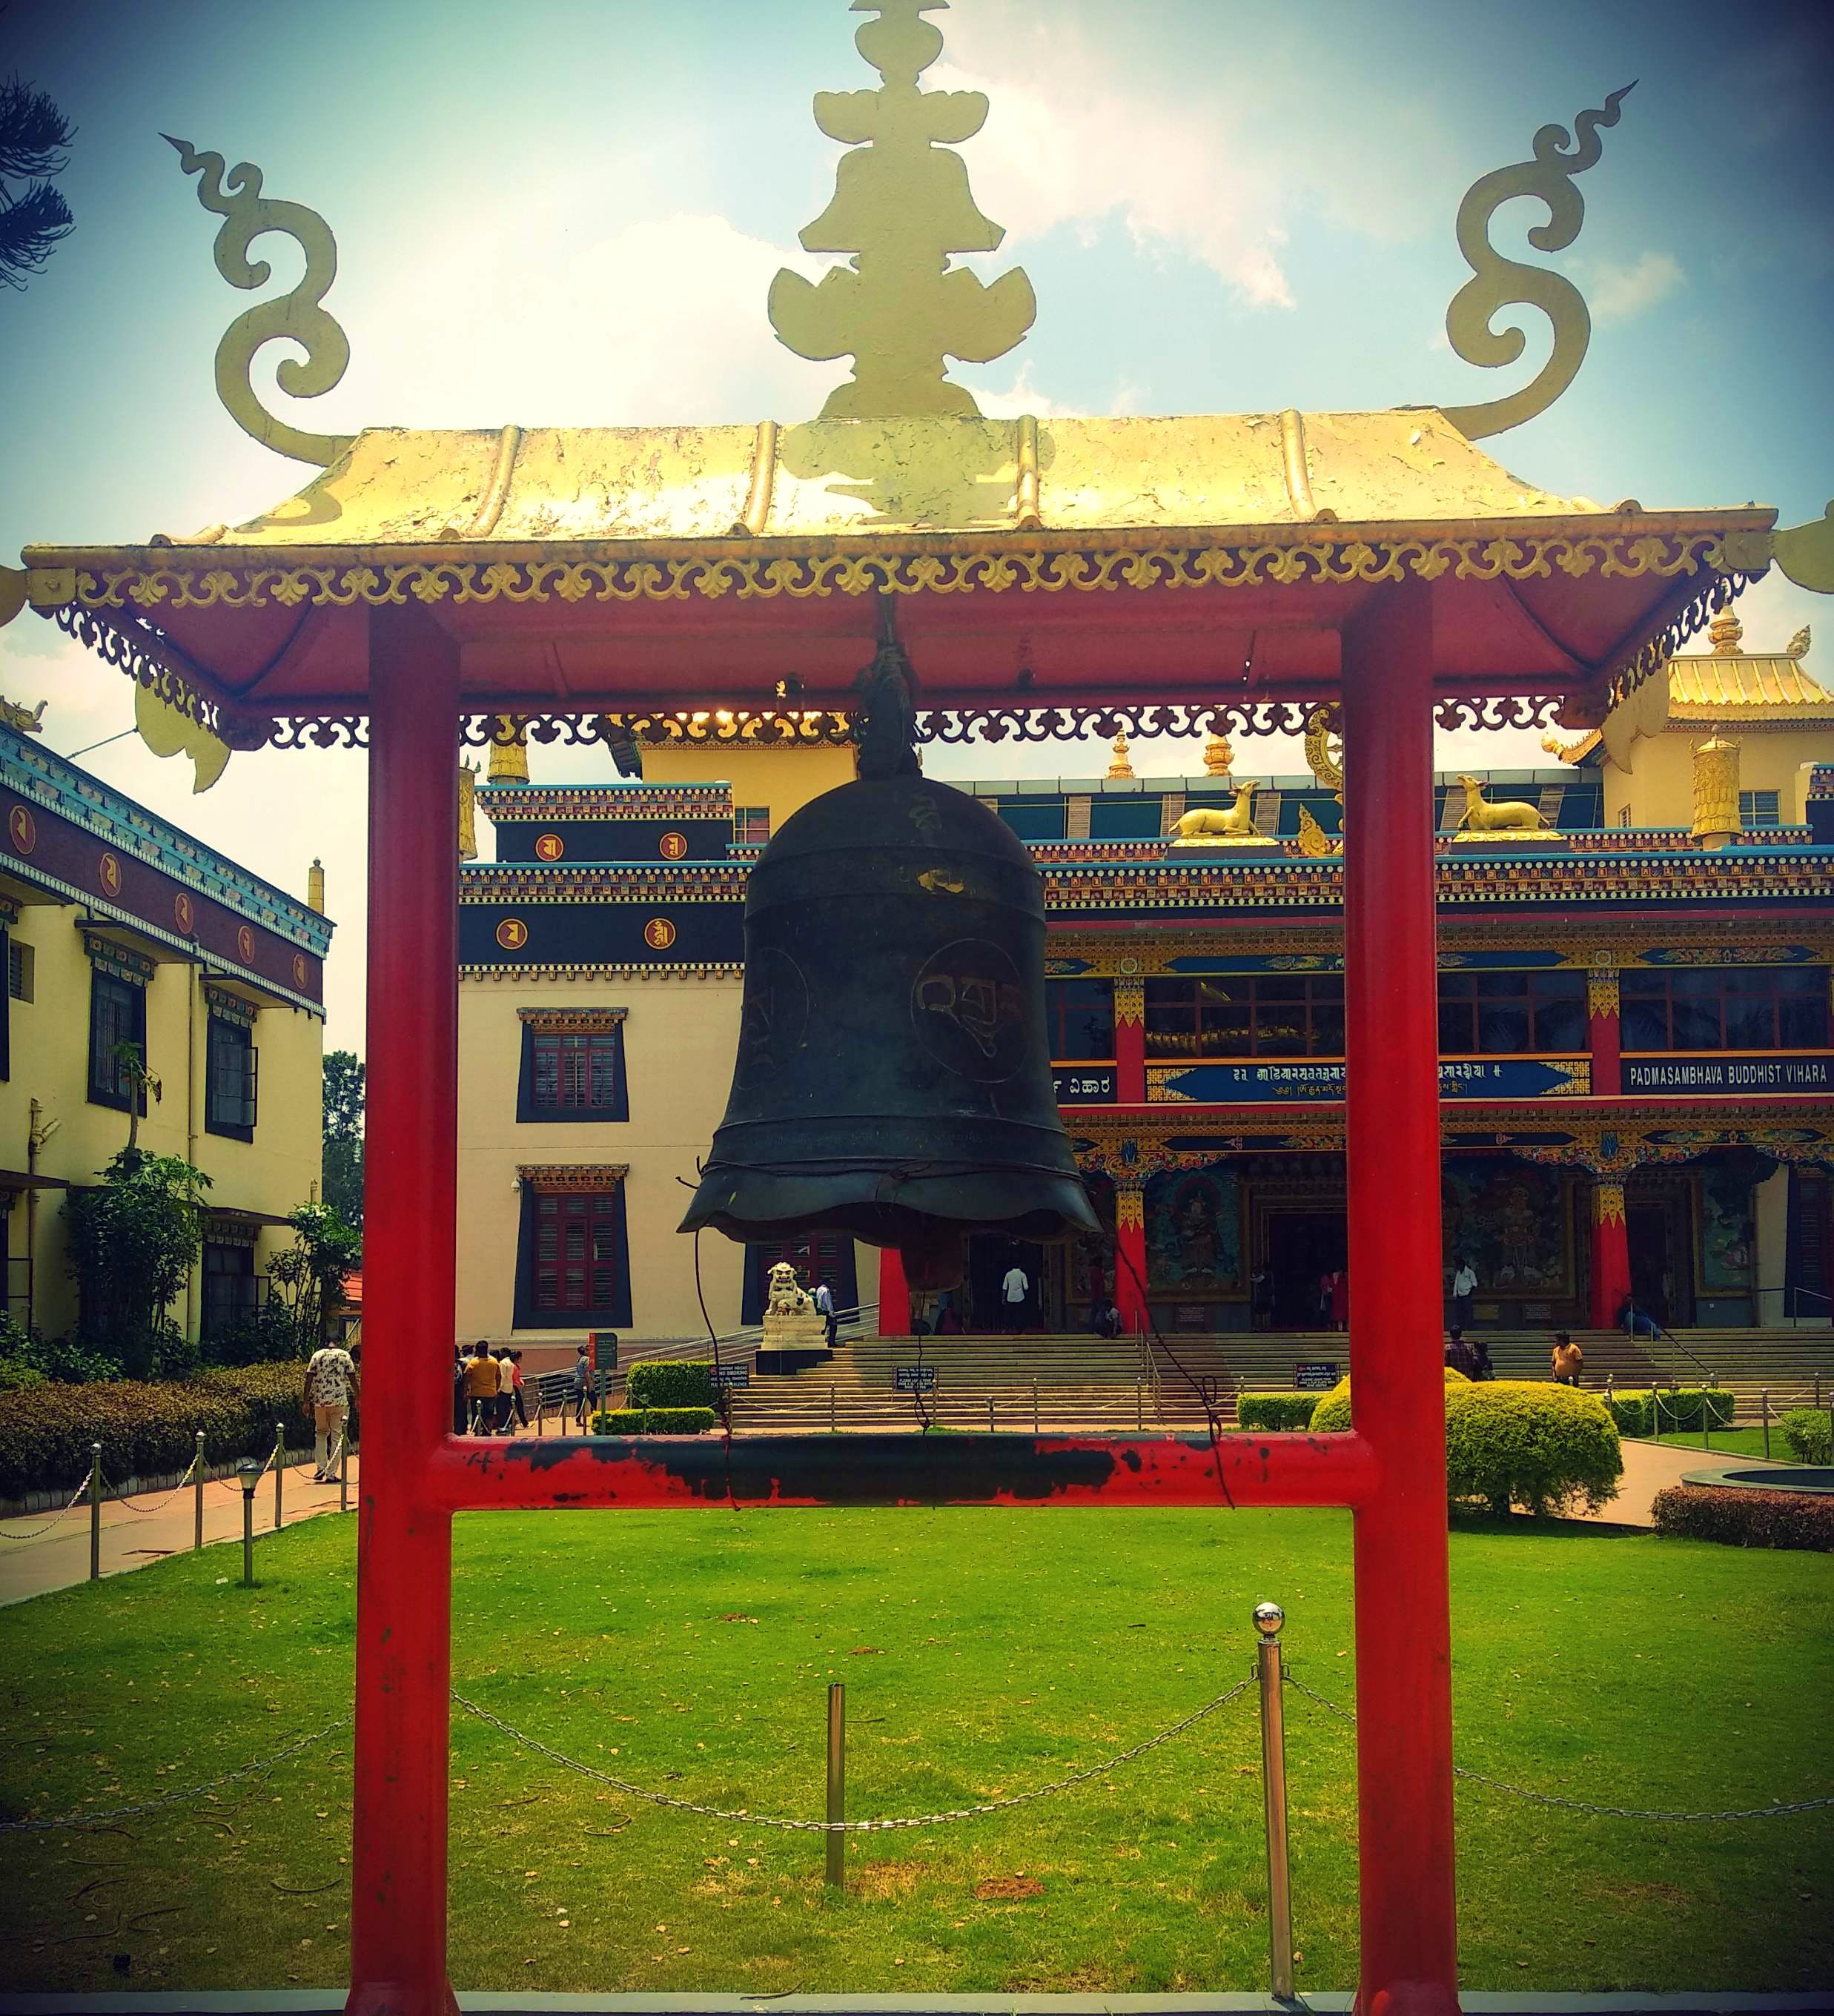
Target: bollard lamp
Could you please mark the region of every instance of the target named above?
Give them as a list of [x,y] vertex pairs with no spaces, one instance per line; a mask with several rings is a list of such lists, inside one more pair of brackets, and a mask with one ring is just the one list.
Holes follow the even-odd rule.
[[252,1458],[243,1458],[237,1464],[237,1476],[244,1495],[251,1497],[261,1475],[264,1466]]

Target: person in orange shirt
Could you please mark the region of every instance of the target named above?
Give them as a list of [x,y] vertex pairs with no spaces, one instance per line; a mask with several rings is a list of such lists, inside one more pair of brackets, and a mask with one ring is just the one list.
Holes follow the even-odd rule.
[[1570,1334],[1562,1331],[1557,1334],[1551,1355],[1554,1381],[1576,1388],[1580,1385],[1584,1362],[1583,1351],[1571,1341]]

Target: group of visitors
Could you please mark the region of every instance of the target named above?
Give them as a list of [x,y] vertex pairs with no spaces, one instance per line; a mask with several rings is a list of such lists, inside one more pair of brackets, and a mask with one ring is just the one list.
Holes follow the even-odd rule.
[[1468,1340],[1461,1327],[1452,1327],[1443,1352],[1444,1366],[1472,1381],[1488,1381],[1496,1377],[1486,1341],[1481,1337]]
[[474,1432],[485,1435],[513,1435],[516,1424],[528,1426],[520,1350],[500,1346],[494,1356],[487,1340],[478,1339],[468,1355],[456,1347],[453,1375],[453,1417],[455,1433]]

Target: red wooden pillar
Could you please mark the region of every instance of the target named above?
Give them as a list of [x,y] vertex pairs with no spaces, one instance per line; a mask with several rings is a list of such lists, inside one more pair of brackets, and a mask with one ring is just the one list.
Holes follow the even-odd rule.
[[1115,1273],[1115,1301],[1122,1319],[1123,1334],[1130,1336],[1151,1327],[1145,1285],[1147,1279],[1147,1255],[1144,1223],[1144,1186],[1140,1178],[1123,1176],[1115,1179],[1115,1218],[1117,1247]]
[[1432,620],[1429,589],[1422,584],[1378,591],[1372,613],[1345,635],[1342,686],[1346,758],[1346,961],[1348,1228],[1353,1425],[1374,1443],[1379,1481],[1355,1517],[1361,2016],[1439,2016],[1457,2008],[1448,1580],[1441,1332],[1441,1226],[1432,789]]
[[1143,1105],[1148,1100],[1144,1024],[1144,982],[1121,977],[1113,983],[1117,1103],[1124,1105]]
[[[879,1305],[877,1334],[881,1337],[904,1337],[911,1334],[911,1310],[910,1294],[899,1249],[892,1246],[879,1248]],[[965,1297],[965,1284],[960,1292]]]
[[1616,1327],[1624,1300],[1632,1292],[1623,1183],[1620,1178],[1594,1177],[1593,1184],[1589,1319],[1592,1328],[1607,1329]]
[[1597,963],[1588,976],[1588,1028],[1592,1094],[1595,1096],[1616,1097],[1622,1093],[1620,999],[1619,970],[1613,964]]
[[456,2007],[447,1978],[446,1939],[451,1519],[429,1496],[431,1462],[449,1429],[456,1267],[457,662],[452,645],[418,610],[380,609],[372,615],[365,1325],[362,1372],[365,1455],[360,1489],[354,1767],[351,2016],[441,2016]]

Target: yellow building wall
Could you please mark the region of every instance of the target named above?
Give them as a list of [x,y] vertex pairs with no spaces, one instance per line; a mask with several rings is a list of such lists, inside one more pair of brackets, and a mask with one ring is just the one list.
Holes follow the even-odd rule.
[[[322,1175],[322,1021],[290,1006],[261,1005],[253,1031],[259,1058],[256,1128],[248,1143],[206,1132],[204,1125],[207,1012],[193,965],[171,959],[160,964],[146,991],[147,1064],[161,1080],[162,1097],[150,1100],[137,1138],[148,1152],[186,1157],[212,1179],[205,1206],[282,1215],[318,1195]],[[128,1115],[87,1098],[91,964],[71,906],[28,904],[10,934],[32,952],[34,999],[10,1002],[10,1077],[0,1085],[0,1168],[26,1172],[31,1101],[41,1103],[41,1124],[56,1127],[36,1158],[36,1174],[87,1185],[128,1143]],[[47,1335],[70,1334],[78,1316],[76,1285],[68,1273],[63,1190],[43,1190],[32,1205],[23,1193],[5,1222],[6,1253],[17,1257],[34,1252],[32,1319]],[[200,1269],[170,1313],[194,1339],[201,1314]],[[291,1234],[264,1229],[258,1246],[257,1272]]]
[[[1630,808],[1629,826],[1638,827],[1692,826],[1693,749],[1714,730],[1706,723],[1673,727],[1659,736],[1637,740],[1632,751],[1633,771],[1627,774],[1609,761],[1602,769],[1605,822],[1608,826],[1623,825],[1623,808]],[[1733,712],[1718,731],[1739,746],[1740,790],[1777,791],[1781,820],[1787,825],[1804,818],[1805,765],[1834,761],[1834,736],[1818,727],[1796,729],[1741,727]]]
[[737,748],[645,748],[643,753],[644,782],[658,786],[723,782],[729,783],[735,808],[763,806],[769,808],[773,834],[797,810],[823,792],[855,779],[856,752],[850,745],[841,747]]

